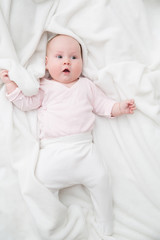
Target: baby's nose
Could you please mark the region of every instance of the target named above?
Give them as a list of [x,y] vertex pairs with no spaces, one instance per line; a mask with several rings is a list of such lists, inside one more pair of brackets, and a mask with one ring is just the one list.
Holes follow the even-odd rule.
[[65,66],[66,65],[70,65],[70,59],[69,58],[65,58],[64,61]]

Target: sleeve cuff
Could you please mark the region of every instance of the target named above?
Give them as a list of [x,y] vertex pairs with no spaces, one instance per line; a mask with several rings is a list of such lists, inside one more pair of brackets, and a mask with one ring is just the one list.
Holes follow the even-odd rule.
[[9,94],[6,94],[6,98],[7,97],[10,102],[11,100],[11,102],[15,100],[20,93],[22,91],[18,88],[17,87],[14,91]]
[[112,109],[114,105],[116,102],[115,100],[110,100],[110,106],[107,112],[106,117],[109,118],[116,118],[112,116],[111,115]]

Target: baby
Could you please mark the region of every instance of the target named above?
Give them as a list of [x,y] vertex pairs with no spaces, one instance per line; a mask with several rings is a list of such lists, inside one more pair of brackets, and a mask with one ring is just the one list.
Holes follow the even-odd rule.
[[6,86],[7,98],[22,111],[26,111],[38,109],[38,115],[40,146],[40,150],[39,159],[35,171],[35,175],[40,182],[57,194],[60,189],[79,184],[83,184],[89,191],[93,205],[95,214],[95,218],[94,225],[101,238],[106,240],[115,239],[111,236],[113,231],[113,219],[112,206],[111,187],[107,172],[99,158],[96,148],[92,140],[92,136],[91,132],[93,128],[95,120],[95,114],[106,117],[116,117],[125,114],[132,114],[136,108],[133,100],[128,100],[117,102],[109,98],[90,80],[81,76],[83,63],[81,47],[77,40],[67,35],[57,35],[48,42],[47,46],[46,63],[46,67],[52,79],[41,78],[40,82],[40,86],[38,94],[31,97],[25,96],[23,94],[16,84],[16,83],[9,79],[8,70],[1,70],[0,77]]

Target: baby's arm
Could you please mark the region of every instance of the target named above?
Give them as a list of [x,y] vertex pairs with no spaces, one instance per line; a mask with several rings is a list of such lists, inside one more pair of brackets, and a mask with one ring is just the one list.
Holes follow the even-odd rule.
[[133,99],[129,99],[131,100],[127,100],[115,103],[113,106],[111,113],[112,117],[116,117],[124,114],[133,114],[135,109],[136,109],[136,107],[135,103]]
[[136,107],[135,103],[133,99],[127,100],[122,101],[118,102],[112,99],[107,97],[103,91],[90,81],[90,86],[92,90],[92,94],[93,98],[92,97],[93,107],[93,112],[100,116],[115,117],[117,117],[124,114],[133,114]]
[[11,81],[8,75],[8,71],[6,70],[2,70],[0,73],[0,77],[4,84],[5,84],[6,88],[7,95],[8,94],[9,94],[14,91],[17,87],[17,84],[13,81]]
[[18,87],[16,83],[13,81],[11,81],[8,75],[8,71],[6,70],[2,70],[0,73],[0,77],[5,85],[6,87],[7,97],[9,101],[13,103],[16,107],[23,111],[28,111],[39,108],[40,107],[42,103],[44,93],[40,88],[38,94],[30,97],[29,96],[25,96]]

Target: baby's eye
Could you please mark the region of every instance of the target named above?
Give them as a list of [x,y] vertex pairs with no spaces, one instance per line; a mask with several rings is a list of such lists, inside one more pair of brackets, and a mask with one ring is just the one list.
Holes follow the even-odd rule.
[[57,58],[61,59],[62,57],[62,55],[57,55]]
[[72,56],[71,59],[76,59],[76,56]]

